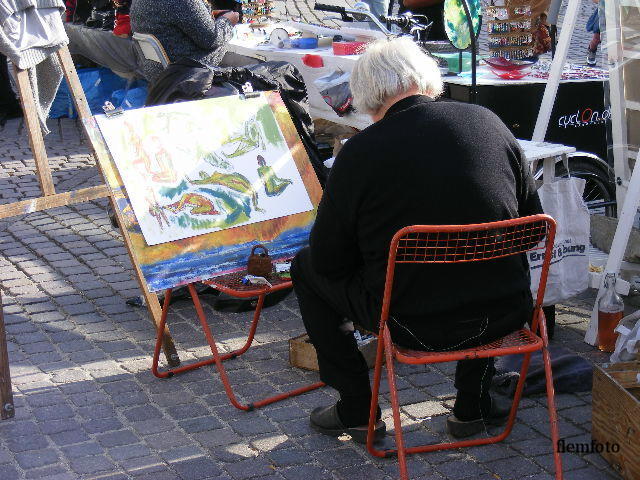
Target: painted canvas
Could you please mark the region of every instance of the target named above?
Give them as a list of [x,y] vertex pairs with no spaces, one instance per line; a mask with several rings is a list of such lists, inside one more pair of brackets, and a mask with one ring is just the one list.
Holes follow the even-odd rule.
[[243,99],[233,96],[130,110],[111,118],[99,114],[96,119],[127,190],[133,211],[148,245],[155,245],[220,230],[309,211],[313,207],[280,128],[265,96],[262,92],[258,97]]
[[[285,105],[277,92],[264,92],[264,98],[275,119],[312,206],[311,210],[262,221],[242,225],[152,246],[146,242],[121,177],[94,118],[87,121],[86,126],[101,169],[114,198],[116,206],[124,220],[125,226],[123,234],[128,237],[132,256],[150,290],[159,291],[196,281],[213,278],[220,275],[245,269],[252,245],[264,244],[275,261],[290,258],[308,243],[308,239],[322,192],[304,147]],[[284,192],[293,185],[281,186],[288,180],[292,181],[295,176],[278,172],[272,175],[273,170],[268,169],[274,165],[264,155],[265,165],[257,159],[250,159],[261,172],[265,183],[273,194],[284,187]],[[267,186],[263,186],[257,202],[265,201]],[[238,146],[229,144],[227,153],[233,153]]]

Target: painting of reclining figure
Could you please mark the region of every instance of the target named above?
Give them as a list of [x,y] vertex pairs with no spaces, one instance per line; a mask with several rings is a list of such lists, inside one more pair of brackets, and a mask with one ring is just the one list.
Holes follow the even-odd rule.
[[245,100],[235,96],[180,103],[127,111],[115,117],[97,116],[96,119],[125,186],[138,224],[148,245],[156,245],[217,231],[309,211],[314,208],[273,112],[264,94]]

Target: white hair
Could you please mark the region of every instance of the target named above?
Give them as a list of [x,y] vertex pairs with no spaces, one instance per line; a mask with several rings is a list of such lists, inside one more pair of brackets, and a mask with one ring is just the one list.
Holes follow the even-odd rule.
[[369,45],[366,51],[357,61],[350,77],[350,85],[355,108],[361,112],[371,114],[376,112],[389,100],[417,86],[418,93],[434,98],[441,94],[443,89],[443,82],[436,61],[427,54],[408,37],[401,37],[390,40],[382,39]]

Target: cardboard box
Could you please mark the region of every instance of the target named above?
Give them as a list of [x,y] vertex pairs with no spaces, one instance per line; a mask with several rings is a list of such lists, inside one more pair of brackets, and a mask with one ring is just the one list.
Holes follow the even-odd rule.
[[[289,359],[292,366],[303,369],[317,371],[319,370],[315,348],[311,342],[307,334],[304,334],[289,340]],[[369,367],[372,368],[375,363],[377,344],[377,338],[374,338],[359,347]]]
[[596,365],[594,372],[592,398],[592,439],[603,447],[598,447],[600,453],[625,480],[640,480],[640,385],[639,381],[640,367],[640,361],[611,364]]

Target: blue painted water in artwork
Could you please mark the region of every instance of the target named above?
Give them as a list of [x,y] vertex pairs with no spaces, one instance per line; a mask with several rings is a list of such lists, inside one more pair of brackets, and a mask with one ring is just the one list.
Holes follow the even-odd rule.
[[[187,253],[177,257],[150,265],[141,265],[141,269],[151,291],[159,291],[196,281],[208,279],[223,274],[245,269],[247,264],[247,260],[252,247],[260,242],[255,241],[232,246],[223,246],[195,253]],[[268,249],[270,257],[275,260],[293,257],[298,251],[307,245],[311,226],[293,229],[284,232],[272,242],[261,242]]]

